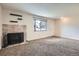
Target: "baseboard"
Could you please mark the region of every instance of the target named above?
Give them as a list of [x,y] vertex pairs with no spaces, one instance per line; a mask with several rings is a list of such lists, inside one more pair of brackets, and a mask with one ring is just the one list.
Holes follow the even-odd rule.
[[79,39],[75,39],[67,37],[57,36],[52,36],[56,38],[60,38],[67,39],[77,40]]
[[77,40],[79,39],[74,39],[66,37],[62,37],[60,38],[67,39]]
[[31,40],[27,40],[27,42],[38,40],[43,39],[48,39],[54,37],[53,35],[51,36],[49,36],[41,38]]
[[52,36],[56,38],[62,38],[59,36]]
[[[54,38],[58,38],[67,39],[73,39],[71,38],[64,37],[58,36],[51,35],[53,36],[49,36],[37,39],[30,40],[28,41],[27,39],[27,42],[39,40],[44,39]],[[75,40],[75,39],[74,38],[74,40]]]

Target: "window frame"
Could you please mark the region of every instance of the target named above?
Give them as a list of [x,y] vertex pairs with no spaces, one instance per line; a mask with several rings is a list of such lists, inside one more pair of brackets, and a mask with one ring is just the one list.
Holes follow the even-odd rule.
[[[34,31],[37,32],[47,31],[47,19],[43,17],[36,16],[33,18],[34,20],[33,19],[34,23]],[[39,20],[41,22],[45,22],[45,28],[44,26],[45,30],[42,30],[42,28],[39,29],[41,30],[36,30],[36,21]],[[41,24],[39,25],[41,26]]]

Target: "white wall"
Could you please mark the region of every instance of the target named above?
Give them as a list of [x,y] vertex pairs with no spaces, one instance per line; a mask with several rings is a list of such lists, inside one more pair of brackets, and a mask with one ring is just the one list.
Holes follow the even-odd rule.
[[2,35],[2,21],[1,23],[2,19],[2,9],[0,5],[0,48],[1,50],[1,45],[2,41],[1,43]]
[[71,17],[73,16],[69,17],[67,19],[67,17],[63,19],[59,20],[56,20],[56,24],[59,24],[55,27],[58,28],[60,29],[56,30],[56,36],[59,36],[67,38],[75,39],[79,40],[79,17],[77,16],[75,16]]
[[11,10],[3,8],[3,13],[2,14],[3,18],[2,23],[5,24],[14,24],[9,22],[11,20],[16,20],[16,17],[14,17],[8,14],[13,13],[24,15],[23,16],[23,20],[19,21],[19,23],[17,24],[22,25],[26,25],[27,27],[27,31],[26,29],[27,35],[27,40],[32,40],[41,38],[54,35],[54,27],[55,23],[54,25],[54,20],[50,19],[47,19],[48,28],[47,31],[41,32],[34,32],[33,23],[33,19],[31,14],[29,14],[19,11],[15,10]]

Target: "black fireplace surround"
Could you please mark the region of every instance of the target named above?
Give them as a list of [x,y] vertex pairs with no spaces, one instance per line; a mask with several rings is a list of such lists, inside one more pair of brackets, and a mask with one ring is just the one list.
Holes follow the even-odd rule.
[[22,32],[20,33],[8,33],[7,36],[7,45],[10,45],[20,43],[24,41],[24,33]]

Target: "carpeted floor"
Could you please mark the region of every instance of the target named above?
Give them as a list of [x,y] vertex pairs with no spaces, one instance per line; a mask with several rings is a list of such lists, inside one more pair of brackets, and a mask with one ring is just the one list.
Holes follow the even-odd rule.
[[15,56],[79,56],[79,41],[77,40],[68,39],[54,38],[46,38],[48,39],[43,39],[31,41],[30,40],[29,44],[25,44],[12,47],[5,48],[1,50],[0,51],[0,55],[3,56],[12,56],[10,55]]

